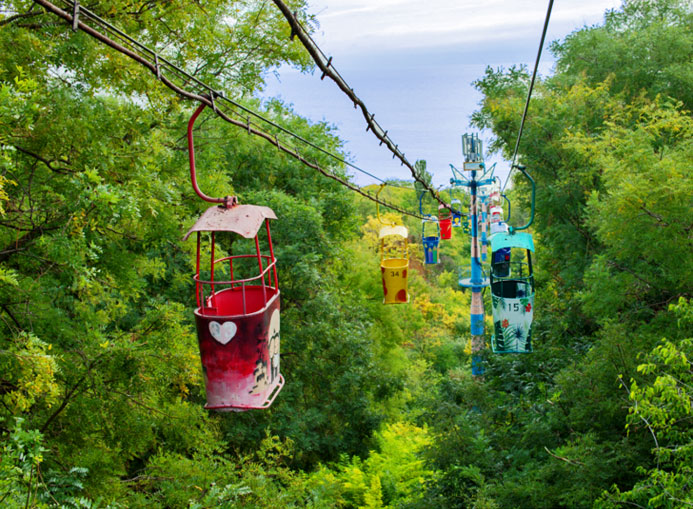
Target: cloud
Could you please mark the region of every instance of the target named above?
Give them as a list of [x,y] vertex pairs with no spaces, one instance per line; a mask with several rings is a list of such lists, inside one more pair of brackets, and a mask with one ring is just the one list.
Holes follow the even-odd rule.
[[[385,50],[466,44],[482,44],[524,38],[538,40],[546,12],[546,3],[533,0],[498,0],[472,1],[426,0],[319,0],[311,3],[309,10],[317,14],[321,26],[315,38],[329,47],[332,52],[339,49],[342,54],[358,52],[376,48]],[[553,10],[549,33],[563,34],[577,27],[602,21],[605,11],[620,4],[620,0],[574,0],[555,4]]]
[[[436,185],[445,184],[450,177],[448,163],[459,165],[461,159],[460,138],[461,133],[478,131],[468,126],[469,116],[477,109],[481,94],[469,84],[482,76],[486,65],[507,67],[516,63],[533,64],[546,11],[546,0],[314,0],[308,10],[316,14],[321,26],[313,37],[324,51],[335,58],[335,65],[411,161],[422,157],[427,160]],[[268,80],[267,95],[279,95],[295,105],[296,111],[316,121],[325,120],[336,125],[348,151],[352,153],[354,162],[368,171],[382,177],[409,178],[409,174],[365,128],[363,118],[335,85],[314,75],[302,75],[294,69],[281,68],[282,81]],[[620,0],[563,0],[555,3],[547,40],[558,39],[583,26],[602,22],[605,10],[618,7]],[[509,166],[496,155],[487,162],[499,162],[497,174],[504,178]],[[552,64],[550,53],[544,52],[539,72],[546,72]],[[371,178],[356,172],[358,184],[374,183]]]

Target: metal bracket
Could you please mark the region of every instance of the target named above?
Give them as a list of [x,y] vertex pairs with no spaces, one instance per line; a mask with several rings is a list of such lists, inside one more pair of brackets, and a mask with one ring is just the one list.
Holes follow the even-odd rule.
[[223,199],[223,207],[228,209],[234,207],[239,204],[239,202],[237,196],[225,196]]
[[79,28],[79,19],[80,9],[79,0],[75,0],[73,6],[73,11],[72,30],[76,32]]
[[158,54],[155,54],[155,60],[156,76],[159,81],[161,78],[161,71],[160,67]]
[[330,56],[327,61],[325,65],[326,69],[323,72],[320,79],[323,81],[327,74],[327,71],[331,65],[332,59],[334,57]]

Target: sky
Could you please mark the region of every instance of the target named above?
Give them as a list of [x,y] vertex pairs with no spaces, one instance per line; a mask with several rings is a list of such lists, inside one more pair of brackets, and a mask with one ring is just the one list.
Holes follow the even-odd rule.
[[[319,24],[313,38],[327,56],[333,56],[332,63],[411,162],[425,159],[436,186],[447,185],[451,176],[449,165],[461,166],[461,134],[479,132],[470,126],[470,116],[479,106],[481,95],[471,83],[482,77],[486,66],[507,68],[512,65],[525,65],[531,70],[535,61],[548,2],[535,0],[309,0],[308,12],[316,15]],[[325,121],[335,126],[351,162],[381,178],[411,179],[410,171],[393,160],[391,154],[366,128],[363,116],[329,78],[320,81],[320,73],[303,74],[287,66],[267,75],[263,97],[277,97],[292,105],[295,112],[315,122]],[[539,71],[541,76],[550,75],[554,61],[546,46],[580,28],[602,23],[605,11],[620,7],[620,0],[555,0]],[[496,174],[505,180],[509,164],[498,156],[486,154],[486,164],[498,163]],[[371,177],[352,171],[356,184],[363,185],[376,183]],[[478,133],[486,143],[492,133]],[[526,122],[531,122],[531,105]]]

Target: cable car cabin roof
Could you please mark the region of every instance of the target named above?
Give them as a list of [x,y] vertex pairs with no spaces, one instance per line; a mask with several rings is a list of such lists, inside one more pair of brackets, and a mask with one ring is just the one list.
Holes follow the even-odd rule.
[[491,247],[494,252],[503,248],[521,248],[531,250],[529,251],[534,251],[534,246],[532,236],[527,233],[503,233],[499,232],[492,235],[491,238]]
[[398,226],[386,226],[380,229],[379,234],[379,238],[381,239],[387,236],[394,235],[406,238],[408,235],[408,231],[406,227],[400,225]]
[[183,240],[187,240],[190,235],[194,232],[205,231],[228,231],[236,233],[246,238],[254,238],[263,224],[265,219],[277,219],[276,215],[270,207],[251,205],[237,205],[231,208],[226,208],[219,206],[213,206],[206,210],[205,212],[185,235]]

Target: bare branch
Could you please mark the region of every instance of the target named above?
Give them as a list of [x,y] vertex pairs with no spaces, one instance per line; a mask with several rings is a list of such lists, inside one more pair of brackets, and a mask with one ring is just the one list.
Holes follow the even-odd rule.
[[32,12],[34,6],[32,6],[29,12],[14,15],[7,18],[1,21],[0,22],[0,26],[4,26],[9,24],[19,19],[34,17],[43,13],[39,12]]
[[77,172],[76,170],[68,168],[60,167],[55,167],[50,163],[52,162],[24,148],[14,145],[13,145],[15,149],[22,153],[31,157],[43,163],[52,171],[57,173],[66,174],[73,174]]
[[555,458],[573,465],[575,465],[586,466],[582,462],[559,456],[553,453],[545,446],[544,447],[544,448],[548,454]]

